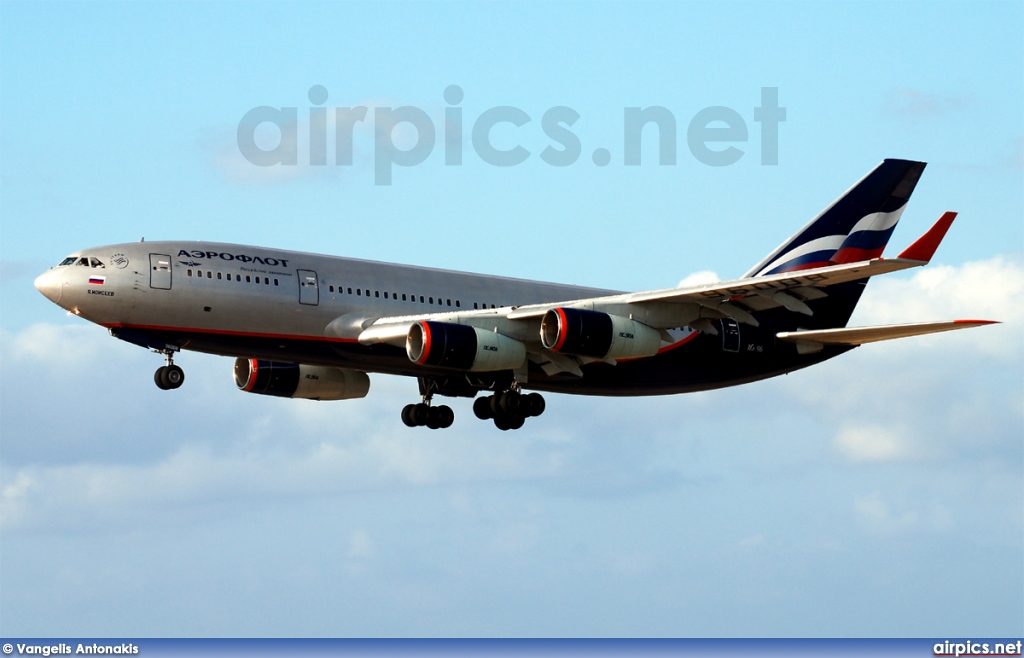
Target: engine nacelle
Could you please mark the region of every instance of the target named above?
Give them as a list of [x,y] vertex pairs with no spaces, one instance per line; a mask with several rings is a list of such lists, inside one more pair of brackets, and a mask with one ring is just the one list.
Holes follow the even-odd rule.
[[421,321],[412,325],[407,336],[406,349],[409,359],[419,365],[433,366],[466,371],[483,372],[517,369],[525,363],[526,349],[523,343],[499,333],[465,325],[430,321]]
[[661,345],[660,331],[633,320],[600,312],[567,308],[555,308],[546,312],[541,323],[541,341],[544,347],[556,352],[602,359],[634,358],[652,356],[658,353]]
[[342,369],[253,359],[237,358],[234,367],[234,380],[240,390],[258,394],[318,400],[337,400],[363,398],[369,393],[370,381],[366,373]]

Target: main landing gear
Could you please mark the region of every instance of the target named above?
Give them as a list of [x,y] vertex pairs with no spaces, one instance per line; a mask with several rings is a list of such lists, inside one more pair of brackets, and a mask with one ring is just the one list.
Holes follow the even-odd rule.
[[424,402],[417,404],[409,404],[403,408],[401,416],[405,425],[409,427],[425,426],[431,429],[437,429],[448,428],[453,424],[455,416],[453,410],[445,405],[434,407],[430,405],[430,396],[424,396]]
[[539,393],[522,394],[516,387],[502,392],[475,399],[473,406],[474,414],[481,420],[492,419],[496,427],[503,431],[520,429],[524,424],[527,417],[541,416],[547,406],[544,399]]
[[177,389],[183,384],[185,376],[182,368],[173,364],[173,352],[170,350],[157,350],[157,352],[163,354],[166,360],[166,364],[157,369],[154,375],[154,381],[159,388],[165,390]]
[[[542,415],[546,406],[544,398],[538,393],[522,394],[519,382],[508,380],[503,384],[496,385],[498,392],[478,398],[473,403],[474,415],[483,420],[492,420],[497,428],[503,431],[520,429],[528,418]],[[481,388],[426,378],[420,378],[421,403],[405,405],[401,415],[404,424],[409,427],[427,426],[431,429],[449,428],[454,421],[455,414],[449,406],[430,406],[434,393],[450,396],[473,398]]]

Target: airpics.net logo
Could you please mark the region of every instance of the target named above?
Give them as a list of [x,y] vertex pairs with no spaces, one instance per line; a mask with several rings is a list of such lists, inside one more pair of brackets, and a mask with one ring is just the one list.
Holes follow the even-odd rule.
[[[369,131],[372,138],[371,154],[375,185],[391,186],[395,167],[415,167],[431,157],[439,140],[443,142],[444,165],[456,167],[462,165],[466,156],[465,134],[468,129],[470,151],[482,162],[495,167],[515,167],[536,155],[523,146],[521,131],[533,129],[534,117],[518,107],[505,105],[488,108],[473,119],[465,117],[461,106],[466,94],[458,85],[450,85],[443,91],[444,106],[440,131],[428,112],[416,106],[376,106],[327,107],[329,92],[322,84],[308,89],[309,111],[300,124],[300,108],[260,106],[249,109],[237,124],[236,143],[246,161],[258,167],[299,167],[300,146],[308,146],[308,167],[327,167],[329,151],[328,126],[333,127],[333,166],[353,167],[357,131]],[[695,113],[686,124],[686,146],[694,159],[705,166],[719,167],[733,165],[746,155],[745,147],[750,141],[747,119],[737,110],[724,106],[708,106]],[[677,121],[673,112],[664,106],[623,107],[621,165],[638,167],[642,162],[642,134],[649,127],[657,132],[658,165],[669,166],[677,164]],[[578,163],[585,149],[573,128],[581,119],[581,114],[569,106],[552,106],[540,116],[540,129],[550,142],[536,156],[548,166],[565,167]],[[760,101],[747,116],[759,125],[760,165],[778,165],[779,149],[779,124],[786,120],[786,108],[779,106],[778,87],[761,87]],[[605,167],[613,163],[613,152],[604,146],[592,149],[589,157],[594,166]],[[513,146],[503,142],[500,149],[492,142],[496,127],[505,137],[511,125]]]

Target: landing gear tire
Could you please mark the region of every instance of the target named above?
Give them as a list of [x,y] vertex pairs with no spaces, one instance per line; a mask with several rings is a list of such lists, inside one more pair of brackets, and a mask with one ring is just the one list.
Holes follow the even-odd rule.
[[546,410],[546,403],[542,395],[538,393],[529,393],[525,398],[524,410],[528,413],[525,415],[533,417],[539,416]]
[[453,424],[455,417],[453,410],[449,406],[443,405],[437,408],[438,419],[440,424],[440,428],[444,429],[449,427]]
[[183,384],[185,377],[182,367],[175,365],[164,366],[164,372],[161,378],[166,382],[168,389],[177,389]]
[[414,414],[416,405],[414,404],[408,404],[402,409],[401,416],[403,423],[408,427],[416,427],[417,425]]
[[401,417],[404,424],[409,427],[425,426],[431,429],[441,429],[450,427],[454,421],[455,415],[450,407],[444,405],[433,407],[423,403],[406,405],[402,410]]
[[179,388],[183,383],[185,378],[183,370],[178,366],[172,364],[159,367],[154,375],[154,380],[157,386],[163,390],[171,390]]
[[492,396],[486,396],[475,399],[473,406],[473,411],[477,418],[481,420],[488,420],[494,418],[494,414],[491,408]]
[[546,405],[544,398],[539,393],[522,394],[514,390],[510,390],[479,398],[474,401],[473,410],[476,417],[482,420],[492,420],[498,429],[504,431],[513,430],[521,428],[525,422],[526,418],[538,416],[544,412]]
[[519,414],[508,414],[495,417],[493,421],[497,429],[504,431],[521,429],[525,422],[525,417]]
[[516,414],[519,412],[523,404],[523,397],[519,392],[512,390],[501,393],[499,400],[499,406],[502,412],[509,415]]

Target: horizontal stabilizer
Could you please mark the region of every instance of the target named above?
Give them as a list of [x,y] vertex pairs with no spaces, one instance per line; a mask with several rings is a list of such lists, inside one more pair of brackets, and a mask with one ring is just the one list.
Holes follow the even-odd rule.
[[969,328],[996,323],[996,321],[984,320],[953,320],[955,321],[932,322],[866,327],[780,332],[776,334],[778,339],[804,345],[803,353],[819,351],[823,345],[844,345],[853,346],[867,343],[906,337]]

